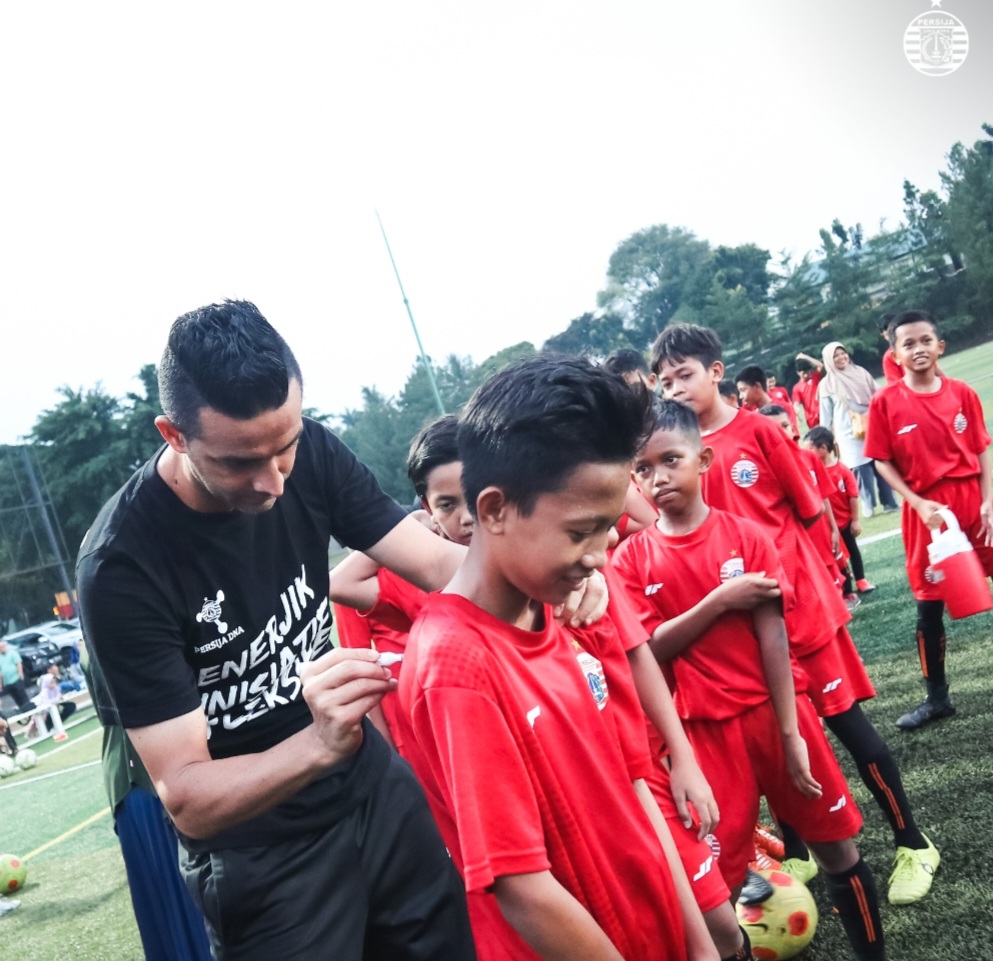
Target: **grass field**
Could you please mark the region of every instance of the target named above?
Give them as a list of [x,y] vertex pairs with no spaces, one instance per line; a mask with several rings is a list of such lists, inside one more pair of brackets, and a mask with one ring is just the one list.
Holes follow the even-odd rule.
[[[959,716],[914,734],[900,733],[893,721],[923,696],[913,642],[915,611],[904,576],[902,543],[898,536],[875,540],[863,548],[868,575],[878,586],[855,613],[852,632],[879,692],[865,707],[897,757],[920,826],[940,848],[943,860],[931,895],[918,905],[896,908],[885,903],[886,882],[892,857],[891,837],[883,819],[843,752],[840,756],[867,821],[859,843],[879,882],[889,957],[894,961],[978,961],[993,957],[988,937],[993,923],[993,719],[990,691],[993,674],[993,613],[949,624],[949,674]],[[28,856],[29,873],[19,909],[0,917],[0,956],[22,961],[139,961],[143,955],[131,911],[124,869],[103,790],[99,764],[100,735],[94,718],[73,727],[69,743],[41,755],[38,767],[0,781],[0,851]],[[981,394],[990,427],[993,410],[993,344],[944,359],[943,366],[950,375],[969,381]],[[825,899],[823,882],[815,880],[811,886],[822,913],[816,940],[802,956],[809,961],[830,961],[852,957],[840,927]],[[865,537],[886,533],[899,523],[893,514],[866,520]]]

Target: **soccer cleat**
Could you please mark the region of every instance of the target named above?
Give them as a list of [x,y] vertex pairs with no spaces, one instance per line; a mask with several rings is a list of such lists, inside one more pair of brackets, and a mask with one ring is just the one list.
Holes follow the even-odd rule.
[[779,860],[774,858],[764,849],[757,846],[754,849],[754,855],[753,860],[749,863],[749,867],[752,871],[779,870],[781,865]]
[[800,881],[806,885],[818,874],[818,868],[817,864],[812,857],[805,858],[786,858],[782,863],[780,869],[783,872]]
[[855,610],[861,603],[861,599],[857,594],[853,593],[844,596],[844,601],[847,608],[850,612]]
[[765,851],[770,857],[779,861],[783,859],[785,853],[783,841],[769,829],[757,823],[755,828],[753,840],[756,849]]
[[876,589],[876,585],[870,582],[867,579],[863,578],[856,581],[856,589],[861,593],[867,593]]
[[896,721],[896,725],[903,730],[916,730],[933,721],[956,715],[956,710],[953,704],[949,699],[939,700],[932,700],[929,695],[918,707],[902,716]]
[[891,904],[898,905],[911,904],[925,897],[932,886],[934,875],[940,864],[940,854],[931,841],[925,837],[928,846],[923,849],[914,849],[902,846],[897,847],[893,870],[889,879],[888,899]]
[[738,902],[747,905],[761,903],[774,895],[774,887],[769,881],[750,868],[746,874],[745,880],[738,898]]

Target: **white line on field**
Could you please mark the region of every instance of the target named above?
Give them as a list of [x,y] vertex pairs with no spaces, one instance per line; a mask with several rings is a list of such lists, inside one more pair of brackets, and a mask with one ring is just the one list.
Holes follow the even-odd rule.
[[101,764],[101,760],[98,759],[53,772],[36,776],[25,780],[20,780],[14,783],[0,786],[0,791],[11,789],[69,773]]
[[857,539],[856,543],[861,547],[862,546],[870,544],[892,537],[897,536],[901,534],[901,530],[899,528],[888,531],[862,538]]

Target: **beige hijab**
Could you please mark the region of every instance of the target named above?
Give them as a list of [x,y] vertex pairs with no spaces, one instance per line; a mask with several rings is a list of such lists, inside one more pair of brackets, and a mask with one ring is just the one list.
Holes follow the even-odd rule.
[[836,341],[828,344],[822,349],[822,357],[824,365],[824,376],[819,385],[818,397],[831,396],[837,398],[850,405],[855,405],[863,410],[868,406],[872,396],[878,388],[870,373],[864,368],[850,360],[846,368],[840,369],[834,363],[834,353],[839,347],[848,351],[842,343]]

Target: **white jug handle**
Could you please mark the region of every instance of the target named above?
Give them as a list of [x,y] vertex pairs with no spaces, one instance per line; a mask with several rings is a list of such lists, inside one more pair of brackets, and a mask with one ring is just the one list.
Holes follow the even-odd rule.
[[[961,529],[956,516],[950,508],[944,507],[935,510],[941,517],[949,531],[955,532],[957,534],[961,533]],[[932,541],[937,539],[940,533],[937,529],[931,528]]]

